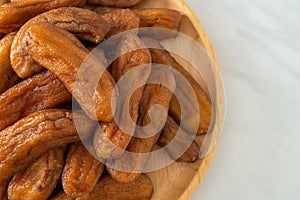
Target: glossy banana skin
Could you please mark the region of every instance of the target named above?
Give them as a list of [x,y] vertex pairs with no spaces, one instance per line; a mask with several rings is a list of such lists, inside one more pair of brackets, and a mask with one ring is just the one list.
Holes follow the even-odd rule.
[[[99,16],[93,12],[88,10],[79,8],[71,7],[70,8],[66,7],[67,8],[60,8],[46,12],[28,21],[18,32],[13,42],[11,49],[11,53],[10,57],[13,68],[20,78],[25,78],[30,77],[35,74],[43,70],[43,67],[37,64],[34,59],[30,56],[26,47],[26,41],[24,41],[24,38],[27,33],[29,27],[34,24],[38,24],[47,23],[59,28],[63,29],[72,33],[78,38],[82,40],[87,41],[94,43],[100,43],[104,38],[107,34],[109,30],[109,25]],[[83,45],[77,40],[73,39],[73,42],[79,47],[83,48]]]
[[[145,88],[143,95],[142,101],[140,107],[138,123],[141,127],[151,124],[150,112],[150,108],[154,105],[160,105],[163,109],[166,116],[160,115],[157,110],[156,113],[152,113],[153,117],[152,119],[157,121],[159,123],[165,123],[167,115],[169,108],[169,104],[176,86],[175,78],[171,72],[167,72],[159,67],[152,67],[152,72],[149,79],[158,84],[148,84]],[[124,167],[126,170],[128,165],[131,168],[127,170],[133,172],[126,172],[115,169],[111,167],[107,167],[107,170],[113,179],[117,180],[116,181],[128,183],[133,181],[139,176],[140,176],[143,169],[148,160],[149,157],[144,156],[140,156],[132,154],[125,154],[119,159],[110,161],[108,166],[119,165]],[[132,139],[127,149],[125,149],[129,152],[136,153],[147,153],[151,152],[159,137],[160,137],[161,131],[160,131],[153,135],[149,136],[148,133],[142,131],[138,133],[134,133],[138,136]],[[163,82],[168,83],[168,88],[159,83]],[[139,133],[147,138],[138,137]]]
[[34,0],[18,1],[20,0],[5,4],[0,6],[0,33],[9,33],[17,30],[27,21],[32,18],[44,12],[57,8],[70,6],[83,7],[87,0],[56,0],[52,1],[38,0]]
[[48,152],[43,155],[35,162],[23,171],[17,173],[10,182],[8,188],[8,196],[10,200],[17,200],[21,199],[28,200],[47,200],[50,195],[56,186],[62,172],[64,164],[64,153],[65,147],[60,147],[48,151]]
[[66,162],[62,176],[62,180],[63,188],[66,194],[71,197],[76,198],[88,194],[92,192],[104,170],[104,165],[88,152],[81,142],[71,144],[68,153],[67,157]]
[[88,2],[89,4],[98,5],[113,7],[131,7],[143,1],[144,0],[88,0]]
[[[0,132],[0,183],[8,180],[16,173],[24,169],[36,159],[51,149],[57,147],[73,142],[79,141],[80,139],[78,135],[77,130],[84,133],[88,136],[94,127],[94,123],[84,115],[81,113],[73,113],[72,111],[55,109],[45,110],[36,112],[20,120],[11,126],[8,127]],[[75,127],[74,120],[75,119],[81,122]]]
[[[105,200],[151,200],[153,192],[154,189],[151,180],[145,175],[141,175],[134,181],[130,183],[121,183],[114,180],[110,177],[106,175],[100,179],[95,188],[92,192],[82,197],[76,198],[76,200],[100,200],[98,199]],[[63,192],[61,192],[50,200],[74,200],[74,198],[70,197]]]
[[10,58],[10,51],[12,43],[16,34],[14,33],[12,33],[5,36],[5,37],[0,40],[0,87],[0,93],[4,92],[5,91],[20,81],[19,77],[17,75],[14,71],[11,65]]
[[13,87],[9,89],[0,95],[0,130],[1,130],[12,124],[16,122],[22,118],[34,112],[39,110],[51,108],[62,105],[70,101],[71,101],[71,95],[67,89],[55,75],[48,71],[36,75],[30,78],[26,79]]
[[[120,124],[124,127],[128,127],[127,131],[128,130],[134,130],[131,134],[125,132],[119,128],[115,121],[108,123],[101,123],[95,134],[94,140],[94,144],[95,150],[98,156],[107,159],[111,159],[120,157],[128,145],[131,139],[134,132],[135,127],[130,126],[128,121],[132,120],[136,124],[139,113],[139,108],[140,102],[142,98],[144,87],[139,87],[133,94],[130,99],[129,104],[129,110],[131,119],[128,119],[124,113],[127,113],[126,109],[127,109],[126,105],[120,105],[121,113],[120,111],[120,116],[115,116],[120,119]],[[112,65],[111,74],[117,83],[123,75],[131,70],[143,65],[151,63],[151,56],[149,50],[142,47],[145,47],[141,40],[134,33],[129,33],[125,35],[118,46],[116,54],[117,58]],[[145,69],[141,70],[137,76],[139,83],[141,80],[144,84],[146,82],[150,74],[150,67]],[[133,49],[134,51],[127,53],[125,53]],[[121,150],[117,149],[120,148]]]
[[[66,31],[55,27],[47,23],[40,24],[34,24],[29,27],[23,39],[24,47],[30,56],[38,63],[49,70],[58,77],[78,102],[87,115],[91,118],[98,121],[111,122],[113,118],[113,113],[111,105],[112,99],[113,97],[114,81],[109,72],[105,68],[100,60],[93,57],[84,68],[81,65],[88,56],[89,52],[73,35]],[[102,71],[102,75],[99,81],[97,76]]]

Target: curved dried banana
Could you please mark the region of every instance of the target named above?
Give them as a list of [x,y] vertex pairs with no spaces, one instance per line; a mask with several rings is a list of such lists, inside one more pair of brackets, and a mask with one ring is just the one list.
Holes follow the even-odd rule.
[[[5,129],[0,132],[0,182],[6,181],[16,173],[22,170],[30,164],[36,159],[51,149],[57,147],[64,145],[68,143],[75,142],[80,140],[77,131],[83,132],[88,136],[94,127],[94,123],[84,115],[79,113],[73,113],[67,110],[60,110],[54,109],[52,110],[44,110],[36,112],[22,119],[11,126]],[[81,122],[76,124],[75,128],[74,119]]]
[[56,186],[62,172],[64,164],[64,155],[65,147],[60,147],[48,151],[48,152],[43,155],[35,162],[23,171],[17,173],[10,182],[8,188],[8,196],[10,200],[17,200],[21,199],[26,200],[47,200]]
[[0,130],[1,130],[12,124],[16,122],[22,118],[36,111],[44,109],[51,108],[62,105],[70,101],[71,101],[71,95],[66,88],[61,82],[55,75],[48,71],[36,75],[31,78],[26,79],[13,87],[9,89],[0,95]]
[[71,144],[67,157],[66,162],[62,176],[62,180],[63,188],[67,195],[71,197],[76,198],[87,194],[93,191],[93,190],[104,170],[104,165],[93,156],[88,151],[81,142]]
[[54,9],[62,7],[73,6],[83,7],[87,0],[55,0],[51,1],[39,0],[32,0],[30,1],[17,1],[1,5],[0,8],[0,33],[9,33],[17,30],[27,21],[32,18],[44,12]]
[[[114,81],[109,72],[105,68],[100,60],[92,56],[90,60],[86,61],[86,59],[90,52],[82,45],[78,45],[79,41],[70,33],[46,23],[34,24],[29,27],[23,39],[23,43],[29,56],[42,66],[48,69],[59,78],[81,106],[84,111],[93,119],[98,121],[111,122],[113,118],[113,113],[111,104],[113,97]],[[102,72],[102,76],[99,81],[97,75]],[[85,62],[84,66],[80,65]]]
[[[10,56],[12,65],[16,73],[22,78],[26,78],[31,76],[41,71],[43,67],[37,64],[28,54],[26,46],[26,42],[24,39],[29,27],[34,24],[48,23],[52,25],[63,29],[68,31],[72,33],[80,39],[95,43],[101,42],[107,34],[109,30],[108,24],[99,16],[93,12],[88,10],[79,8],[72,7],[68,8],[61,8],[49,11],[38,16],[32,19],[25,24],[18,32],[12,45],[11,50],[11,56]],[[84,47],[79,41],[75,40],[73,41],[80,47]]]

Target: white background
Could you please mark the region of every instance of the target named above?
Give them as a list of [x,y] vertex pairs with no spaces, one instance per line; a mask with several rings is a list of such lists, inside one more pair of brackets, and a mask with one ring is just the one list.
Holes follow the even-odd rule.
[[191,198],[193,200],[300,200],[300,194],[300,48],[300,0],[186,0],[205,28],[212,42],[218,57],[223,75],[227,94],[227,116],[225,125],[215,157],[202,183]]

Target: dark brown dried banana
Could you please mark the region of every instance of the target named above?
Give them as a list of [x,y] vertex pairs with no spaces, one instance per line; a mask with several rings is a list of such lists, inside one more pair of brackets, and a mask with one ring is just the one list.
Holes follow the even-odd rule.
[[88,151],[81,142],[77,142],[79,143],[74,143],[70,146],[67,158],[62,177],[63,188],[67,195],[76,198],[87,194],[93,191],[93,190],[104,170],[104,165],[93,156]]
[[16,73],[14,71],[11,65],[10,58],[10,52],[11,46],[15,36],[15,33],[12,33],[7,35],[2,39],[0,41],[0,87],[0,93],[4,92],[6,90],[11,87],[15,84],[20,80]]
[[[84,115],[78,112],[76,113],[66,110],[60,110],[55,109],[51,110],[44,110],[36,112],[22,119],[11,126],[5,129],[0,132],[0,182],[6,181],[16,173],[22,170],[30,164],[36,159],[51,149],[57,147],[67,144],[67,143],[79,141],[77,130],[84,134],[88,137],[94,127],[94,123]],[[75,119],[81,123],[74,123]]]
[[[120,119],[119,123],[128,130],[132,130],[131,134],[125,132],[119,128],[115,121],[108,123],[101,123],[98,129],[95,134],[94,142],[95,150],[98,156],[106,159],[119,158],[123,152],[122,150],[126,149],[134,133],[135,126],[138,116],[139,107],[144,87],[140,87],[134,92],[129,101],[129,110],[131,119],[126,118],[127,109],[126,105],[121,105],[120,109],[119,116],[114,116]],[[145,46],[141,41],[134,33],[129,33],[124,36],[119,45],[117,49],[116,55],[117,59],[115,61],[112,65],[112,75],[116,82],[118,82],[124,74],[138,67],[151,63],[151,56],[149,50],[144,48]],[[140,70],[139,74],[135,73],[135,78],[131,78],[137,83],[141,82],[145,84],[150,74],[150,67]],[[134,125],[129,122],[133,121]],[[118,146],[121,150],[117,149]],[[131,87],[133,87],[134,83]]]
[[[142,101],[140,107],[138,123],[141,127],[145,127],[149,124],[160,124],[162,128],[166,121],[169,108],[169,104],[173,95],[176,85],[175,79],[171,71],[165,71],[165,69],[158,66],[153,66],[152,71],[150,77],[150,81],[158,84],[148,84],[145,88],[143,95]],[[115,166],[113,167],[107,167],[107,169],[112,178],[120,182],[131,182],[137,178],[141,173],[145,165],[148,160],[149,156],[145,156],[144,153],[148,153],[152,151],[154,146],[159,138],[161,130],[154,134],[146,132],[143,132],[146,130],[142,130],[135,133],[135,136],[130,143],[127,149],[128,153],[124,154],[120,159],[109,161],[109,166]],[[159,110],[152,110],[151,117],[150,119],[150,108],[155,105],[159,105],[163,108],[164,114]],[[114,168],[118,168],[120,166],[127,171],[133,171],[131,172],[125,172]],[[162,85],[162,83],[167,84],[168,88]],[[153,125],[152,131],[155,129]],[[156,121],[151,123],[151,120]],[[140,136],[144,137],[146,138],[141,138]]]
[[[29,27],[34,24],[48,23],[56,27],[58,27],[68,31],[72,33],[80,39],[85,40],[91,42],[98,43],[102,41],[109,31],[109,27],[107,23],[99,16],[93,12],[85,9],[77,8],[71,7],[73,8],[61,8],[49,11],[38,16],[32,19],[25,24],[18,32],[12,45],[11,50],[11,62],[14,69],[17,74],[22,78],[26,78],[31,76],[43,70],[43,67],[35,63],[34,59],[29,56],[26,47],[27,43],[24,39]],[[84,46],[77,40],[73,40],[74,43],[81,48]]]
[[74,6],[83,7],[87,0],[54,0],[52,1],[38,0],[30,1],[17,1],[1,5],[0,8],[0,33],[9,33],[18,30],[25,22],[34,17],[44,12],[61,7]]
[[50,195],[56,186],[62,172],[64,164],[64,155],[65,147],[60,147],[48,151],[48,152],[43,155],[35,162],[23,171],[17,173],[10,182],[8,188],[8,196],[10,200],[17,200],[21,199],[26,200],[47,200]]

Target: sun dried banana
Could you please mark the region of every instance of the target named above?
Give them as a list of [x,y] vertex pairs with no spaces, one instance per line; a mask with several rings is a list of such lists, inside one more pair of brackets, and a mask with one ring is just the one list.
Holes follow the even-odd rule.
[[[150,124],[158,124],[162,127],[166,121],[168,113],[169,108],[169,104],[173,95],[176,85],[175,79],[171,71],[165,71],[164,67],[157,66],[153,66],[152,71],[150,77],[150,81],[157,84],[148,84],[145,88],[143,95],[142,101],[140,107],[138,123],[142,128]],[[124,154],[120,159],[109,161],[109,166],[113,167],[107,167],[107,169],[112,178],[120,182],[131,182],[137,178],[141,173],[149,157],[143,154],[151,152],[159,137],[161,132],[161,128],[158,132],[154,133],[145,132],[149,130],[145,129],[147,130],[142,130],[135,133],[135,136],[130,143],[127,149],[128,153]],[[151,106],[158,105],[163,108],[163,113],[159,110],[155,109],[150,112]],[[127,172],[119,170],[121,165]],[[168,84],[168,87],[165,86],[161,83]],[[152,132],[156,129],[153,125]],[[151,118],[149,117],[151,112]]]
[[37,0],[23,1],[19,0],[21,1],[17,1],[1,5],[0,8],[0,33],[9,33],[17,30],[27,21],[32,18],[44,12],[57,8],[70,6],[83,7],[87,0],[51,0],[53,1]]
[[[197,161],[200,150],[198,144],[194,141],[192,140],[191,136],[182,130],[179,130],[179,127],[177,123],[170,117],[168,117],[167,121],[164,128],[163,129],[160,137],[157,144],[164,148],[168,153],[171,158],[179,162],[192,162]],[[166,146],[171,143],[172,141],[172,146]],[[181,131],[180,136],[178,132],[178,131]],[[178,134],[176,138],[175,140],[176,133],[177,134]],[[182,156],[181,152],[183,152]],[[179,158],[177,157],[180,156]]]
[[[95,58],[95,56],[89,57],[92,59],[86,60],[89,52],[83,45],[78,46],[79,41],[70,33],[46,23],[34,24],[29,27],[23,39],[23,43],[29,56],[42,66],[48,69],[59,78],[81,106],[84,111],[93,119],[98,121],[111,122],[113,118],[112,103],[114,87],[114,81],[110,74],[106,69],[101,60]],[[99,73],[103,72],[101,78]],[[85,62],[85,65],[81,65]]]
[[88,0],[89,5],[90,4],[97,5],[107,6],[116,7],[131,7],[143,1],[144,0]]
[[36,75],[23,81],[11,88],[6,91],[0,95],[0,130],[1,130],[12,124],[16,122],[22,118],[36,111],[43,109],[51,108],[62,105],[70,101],[71,101],[71,95],[66,88],[58,78],[50,72],[48,71]]
[[11,46],[15,36],[15,33],[12,33],[7,35],[2,39],[0,41],[0,87],[0,93],[4,92],[6,90],[11,87],[15,84],[20,80],[19,78],[12,68],[10,60],[10,52]]
[[[101,123],[95,134],[94,143],[95,150],[98,156],[106,159],[119,158],[123,152],[122,150],[126,149],[134,133],[135,126],[138,116],[139,107],[144,87],[140,87],[134,92],[129,101],[129,105],[124,104],[120,106],[121,111],[116,114],[120,114],[114,117],[119,119],[119,124],[124,127],[126,127],[126,130],[131,130],[131,133],[127,133],[118,127],[118,124],[114,121],[110,123]],[[135,70],[139,67],[151,63],[151,56],[149,51],[135,34],[131,33],[127,33],[122,39],[117,49],[116,56],[117,58],[112,65],[111,74],[117,83],[123,75],[132,70]],[[150,66],[141,70],[132,77],[129,78],[134,81],[131,86],[127,86],[127,88],[141,83],[145,84],[150,74]],[[128,109],[128,105],[131,118],[127,117]],[[125,88],[119,91],[121,95],[125,90]],[[131,121],[135,124],[130,123]]]
[[17,173],[10,182],[8,188],[8,196],[10,200],[17,200],[21,199],[26,200],[47,200],[50,195],[56,186],[62,172],[64,164],[64,155],[65,147],[61,147],[50,150],[39,158],[39,159],[24,170]]
[[[34,24],[48,23],[52,25],[63,29],[68,31],[72,33],[80,39],[95,43],[101,42],[107,34],[109,30],[108,24],[99,16],[93,12],[85,9],[70,7],[72,8],[61,8],[49,11],[38,16],[32,19],[25,24],[18,32],[12,45],[11,50],[11,62],[14,69],[18,76],[22,78],[26,78],[31,76],[43,70],[43,67],[37,64],[28,54],[26,46],[26,42],[24,39],[29,27]],[[72,40],[78,47],[84,47],[78,40]]]
[[[68,143],[75,142],[80,140],[77,131],[84,133],[88,136],[94,127],[94,123],[84,115],[78,112],[76,113],[66,110],[61,110],[54,109],[50,110],[44,110],[36,112],[20,120],[13,125],[1,131],[0,132],[0,182],[6,181],[16,173],[25,168],[36,159],[51,149],[57,147],[64,145]],[[81,123],[74,123],[75,119]]]
[[62,176],[62,180],[63,188],[67,195],[76,198],[87,194],[93,191],[93,190],[104,170],[104,165],[93,156],[89,152],[83,145],[81,142],[71,144],[67,157],[66,162]]
[[[195,103],[198,103],[199,109],[199,116],[194,115],[190,114],[186,116],[183,116],[185,121],[183,128],[185,130],[189,133],[193,131],[189,128],[194,126],[194,124],[198,124],[198,129],[197,134],[203,134],[207,132],[211,121],[212,115],[212,109],[211,104],[209,99],[201,87],[193,77],[165,50],[161,50],[164,48],[158,42],[150,38],[145,38],[144,36],[143,40],[145,44],[155,48],[150,49],[153,61],[153,62],[169,66],[171,67],[181,74],[190,84],[193,89],[195,94],[197,98],[197,102],[194,102],[190,99],[192,95],[188,94],[185,95],[185,99],[184,106],[187,108],[186,113],[193,113],[196,107]],[[178,124],[180,124],[181,116],[181,110],[180,105],[176,97],[173,96],[170,106],[170,114]],[[178,90],[183,93],[186,92],[186,88],[180,88],[180,84]],[[196,118],[201,118],[198,122]]]

